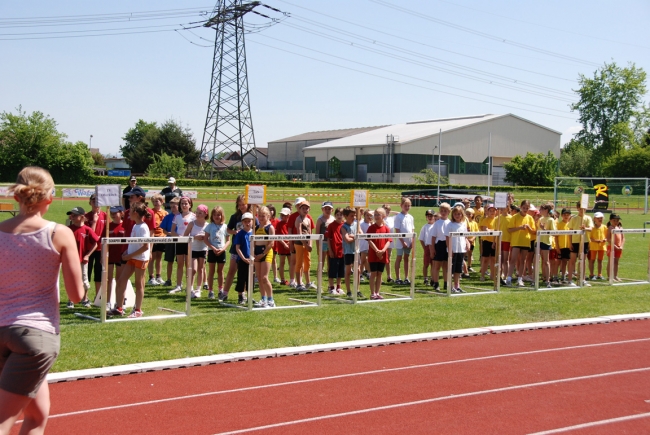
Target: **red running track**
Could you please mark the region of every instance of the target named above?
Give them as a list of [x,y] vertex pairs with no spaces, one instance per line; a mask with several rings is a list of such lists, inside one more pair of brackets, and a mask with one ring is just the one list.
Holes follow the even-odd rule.
[[258,360],[62,383],[51,385],[52,406],[48,434],[178,434],[254,433],[271,434],[387,434],[478,433],[485,434],[572,433],[581,434],[650,433],[650,321],[630,321],[626,322],[480,336]]

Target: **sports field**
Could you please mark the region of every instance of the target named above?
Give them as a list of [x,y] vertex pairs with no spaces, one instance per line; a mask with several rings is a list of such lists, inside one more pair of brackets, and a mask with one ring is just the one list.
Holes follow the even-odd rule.
[[[191,317],[186,318],[149,321],[123,322],[103,325],[76,317],[74,311],[99,316],[99,308],[65,308],[65,290],[61,290],[61,312],[62,350],[53,371],[59,371],[252,350],[322,343],[464,328],[650,311],[650,284],[616,287],[595,285],[581,290],[535,292],[530,289],[502,288],[500,293],[474,297],[450,298],[418,293],[415,300],[386,303],[350,305],[324,299],[322,307],[291,310],[271,310],[248,312],[219,305],[216,301],[205,298],[192,301]],[[628,235],[619,276],[634,279],[646,279],[650,238],[639,235]],[[184,309],[184,294],[168,295],[169,287],[146,287],[143,309],[146,316],[164,314],[158,308]],[[234,199],[238,188],[219,189],[218,202],[214,199],[216,189],[204,189],[195,204],[222,205],[228,216],[234,212]],[[311,192],[312,216],[318,218],[320,201],[331,200],[337,206],[345,206],[349,200],[349,191]],[[57,199],[53,203],[46,218],[65,223],[66,211],[75,206],[89,207],[86,199]],[[315,292],[298,292],[288,287],[276,285],[274,291],[278,305],[296,304],[288,298],[315,300]],[[642,228],[649,216],[620,211],[624,228]],[[373,206],[386,202],[399,209],[399,192],[383,191],[372,199]],[[270,192],[267,202],[280,206],[283,200],[292,201],[299,192],[280,190]],[[412,207],[417,233],[425,222],[425,207]],[[426,289],[422,284],[422,250],[417,249],[416,289]],[[408,294],[408,287],[387,284],[381,289],[397,294]],[[472,274],[472,278],[463,281],[463,285],[479,285],[477,274]],[[551,198],[536,194],[530,196],[534,203]],[[367,296],[369,292],[367,283],[362,283],[360,290]],[[312,260],[312,276],[315,276],[316,262]],[[518,201],[527,197],[518,193]],[[475,270],[479,257],[475,254]],[[10,217],[4,213],[0,219]]]

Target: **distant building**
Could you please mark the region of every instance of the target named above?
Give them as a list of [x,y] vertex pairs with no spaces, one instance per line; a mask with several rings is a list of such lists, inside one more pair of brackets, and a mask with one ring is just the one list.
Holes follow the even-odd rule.
[[121,157],[122,158],[105,158],[106,168],[110,170],[115,169],[130,169],[130,167],[125,158]]

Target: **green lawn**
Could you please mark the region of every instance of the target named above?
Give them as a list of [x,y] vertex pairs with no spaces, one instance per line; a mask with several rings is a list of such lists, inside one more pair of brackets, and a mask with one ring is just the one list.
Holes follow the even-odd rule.
[[[427,332],[481,326],[553,320],[650,311],[650,285],[612,287],[600,285],[579,290],[541,292],[512,288],[502,288],[501,294],[454,298],[417,293],[414,301],[362,304],[354,306],[326,300],[317,308],[247,312],[221,306],[216,302],[204,298],[192,302],[192,315],[186,318],[101,324],[75,317],[72,311],[65,308],[65,290],[61,290],[61,313],[62,351],[53,371],[59,371],[250,350]],[[619,276],[646,280],[650,237],[628,235]],[[147,287],[144,306],[145,315],[163,314],[157,307],[184,309],[184,295],[169,295],[167,287]],[[46,217],[64,224],[67,210],[78,205],[88,207],[87,201],[55,199]],[[298,293],[286,287],[279,286],[274,289],[278,305],[294,304],[287,298],[294,297],[315,300],[315,293]],[[624,228],[642,228],[643,222],[650,221],[649,216],[622,213]],[[234,211],[234,194],[219,194],[227,215]],[[413,207],[411,212],[415,218],[417,233],[425,221],[423,207]],[[416,288],[422,288],[422,251],[417,249]],[[210,207],[217,204],[212,194],[204,193],[195,204],[205,203]],[[383,197],[376,202],[399,202],[396,192],[382,192]],[[407,294],[407,287],[385,285],[383,289],[390,292]],[[99,316],[99,308],[77,308],[73,311]],[[313,196],[313,217],[318,217],[318,203],[328,198]],[[332,196],[335,206],[344,206],[348,196]],[[464,286],[480,285],[474,276],[462,282]],[[283,197],[279,196],[267,198],[278,206]],[[295,192],[275,193],[291,200]],[[361,284],[361,291],[368,296],[368,285]],[[347,191],[330,192],[347,195]]]

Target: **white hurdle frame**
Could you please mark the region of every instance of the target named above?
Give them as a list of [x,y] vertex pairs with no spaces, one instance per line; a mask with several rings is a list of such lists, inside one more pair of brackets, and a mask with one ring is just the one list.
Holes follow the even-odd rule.
[[648,253],[648,257],[647,280],[643,281],[639,280],[630,280],[630,282],[616,283],[613,281],[614,277],[613,275],[614,271],[614,257],[615,253],[614,246],[614,239],[616,234],[626,234],[641,233],[644,235],[650,233],[650,228],[638,229],[620,229],[616,228],[616,229],[611,230],[611,234],[610,247],[612,251],[610,255],[609,264],[609,284],[613,286],[620,286],[631,285],[646,284],[650,283],[650,247]]
[[[450,246],[448,250],[447,281],[447,292],[445,293],[434,292],[433,294],[450,297],[467,296],[491,294],[496,294],[500,292],[501,258],[501,245],[502,231],[480,231],[478,232],[452,232],[449,234],[450,238]],[[453,238],[456,237],[496,237],[496,242],[495,271],[491,271],[495,276],[493,290],[487,290],[477,287],[466,287],[481,290],[478,292],[452,293],[451,290],[453,285],[452,260],[453,251],[450,247],[453,246]]]
[[[586,260],[584,252],[585,234],[585,230],[540,230],[536,231],[537,237],[535,245],[535,253],[534,258],[535,270],[534,291],[568,290],[575,289],[584,287],[586,267]],[[540,236],[548,236],[555,236],[580,235],[579,250],[579,254],[576,260],[578,268],[578,272],[577,287],[564,286],[548,288],[544,287],[540,288],[539,284],[540,266],[540,249],[539,240]]]
[[[324,238],[323,234],[314,234],[302,235],[298,234],[274,235],[258,235],[252,234],[250,238],[250,259],[254,264],[254,243],[257,241],[275,241],[279,240],[292,241],[300,241],[311,240],[319,243],[312,244],[312,253],[315,249],[319,249]],[[295,298],[289,298],[292,302],[297,302],[301,305],[279,306],[273,309],[311,308],[321,306],[322,280],[322,262],[318,260],[317,277],[317,303]],[[247,292],[248,297],[247,310],[254,311],[267,309],[253,307],[254,273],[254,265],[250,264],[248,273]]]
[[[414,300],[415,288],[415,264],[416,258],[415,254],[416,250],[416,233],[373,233],[369,234],[363,233],[357,233],[355,236],[355,257],[353,265],[355,266],[353,270],[352,301],[353,304],[362,303],[387,302],[395,301]],[[409,279],[411,283],[409,296],[405,296],[400,294],[390,293],[382,291],[380,292],[393,298],[374,300],[369,299],[359,301],[357,297],[357,293],[359,286],[360,247],[360,239],[383,239],[385,238],[397,239],[404,238],[411,238],[411,259]],[[345,299],[337,299],[335,300],[346,301]],[[389,262],[389,267],[391,266]]]
[[[185,317],[190,316],[191,290],[190,288],[191,284],[186,274],[187,287],[186,288],[186,301],[185,312],[182,312],[158,306],[158,310],[167,311],[174,313],[169,315],[162,315],[133,318],[122,317],[122,318],[107,319],[106,312],[106,302],[109,300],[108,295],[108,264],[102,260],[102,292],[100,308],[100,318],[80,313],[74,313],[78,317],[93,320],[103,323],[163,319]],[[191,266],[191,245],[193,237],[150,237],[146,238],[132,237],[126,237],[122,238],[103,238],[102,243],[102,259],[108,258],[108,245],[122,244],[145,243],[151,244],[156,243],[173,243],[177,244],[186,243],[188,247],[188,252],[190,255],[186,255],[186,273],[188,273]]]

